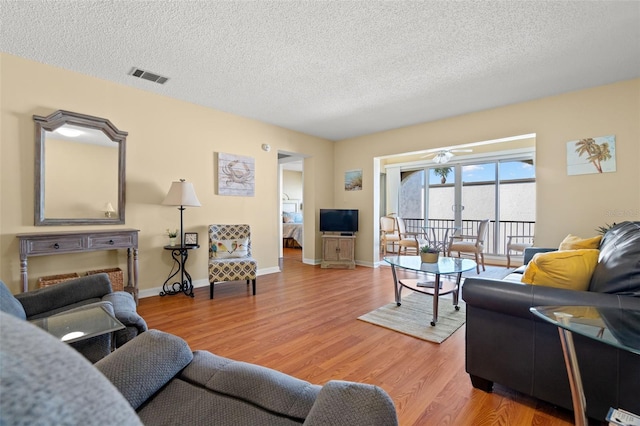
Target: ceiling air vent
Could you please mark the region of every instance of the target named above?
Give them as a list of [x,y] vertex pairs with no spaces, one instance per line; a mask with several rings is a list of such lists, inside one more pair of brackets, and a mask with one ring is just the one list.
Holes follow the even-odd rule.
[[130,74],[135,77],[140,78],[160,84],[164,84],[169,78],[147,71],[137,68],[133,68]]

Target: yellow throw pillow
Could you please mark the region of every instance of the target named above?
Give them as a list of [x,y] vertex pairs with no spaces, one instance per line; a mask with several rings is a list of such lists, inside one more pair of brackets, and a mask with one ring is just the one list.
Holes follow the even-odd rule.
[[589,249],[599,249],[600,243],[602,236],[600,235],[595,237],[584,239],[570,234],[559,244],[559,250],[566,250]]
[[529,263],[526,268],[521,281],[528,284],[545,286],[584,291],[588,289],[592,274],[598,262],[599,249],[579,249],[575,250],[558,251],[536,254]]

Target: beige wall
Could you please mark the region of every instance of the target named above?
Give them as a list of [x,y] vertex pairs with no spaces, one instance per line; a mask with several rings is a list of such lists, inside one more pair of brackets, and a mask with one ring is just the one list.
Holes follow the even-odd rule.
[[[305,209],[309,218],[304,241],[313,241],[316,235],[314,212],[318,205],[331,205],[333,198],[332,188],[333,176],[332,167],[318,167],[317,164],[332,164],[335,143],[249,119],[146,92],[0,53],[0,277],[14,293],[19,291],[19,253],[17,233],[92,229],[92,227],[33,227],[34,189],[34,114],[45,116],[61,109],[107,118],[118,128],[128,132],[126,163],[126,228],[140,229],[140,287],[142,291],[162,286],[171,266],[170,255],[161,248],[169,242],[164,229],[180,227],[178,208],[160,205],[172,181],[183,178],[193,183],[203,207],[186,209],[184,213],[185,231],[198,232],[202,247],[189,255],[189,270],[197,284],[207,283],[207,225],[211,223],[249,223],[252,227],[254,256],[258,259],[259,273],[278,272],[279,235],[278,150],[305,155]],[[30,288],[34,288],[38,276],[119,266],[126,268],[126,253],[107,251],[81,254],[34,257],[29,259]],[[216,196],[216,169],[213,156],[217,151],[254,157],[256,170],[255,197]],[[316,261],[319,256],[319,242],[305,245],[305,257]],[[314,190],[318,182],[324,182],[329,190]],[[260,149],[263,143],[272,145],[270,153]]]
[[[532,133],[536,134],[537,203],[536,244],[546,246],[556,246],[569,233],[584,236],[594,236],[596,227],[609,223],[640,219],[640,79],[627,81],[446,119],[337,142],[334,165],[336,176],[334,186],[336,208],[360,208],[360,231],[357,243],[356,258],[363,263],[374,262],[378,257],[375,241],[377,235],[372,232],[378,220],[377,184],[378,180],[374,158],[394,154],[469,143]],[[566,170],[566,142],[605,135],[616,135],[617,171],[613,173],[568,176]],[[343,177],[346,170],[363,168],[363,190],[348,192],[343,190]]]
[[[140,286],[143,291],[161,286],[172,263],[162,248],[168,241],[164,229],[179,226],[178,209],[160,205],[172,181],[183,178],[193,182],[203,207],[185,209],[185,231],[198,232],[201,243],[206,241],[206,226],[210,223],[250,223],[254,234],[253,250],[263,273],[278,271],[279,204],[277,151],[281,150],[304,155],[304,194],[305,242],[303,259],[312,263],[320,258],[320,243],[316,229],[319,208],[360,208],[360,228],[356,248],[357,262],[372,265],[378,259],[376,239],[377,220],[378,168],[376,157],[532,133],[536,133],[537,199],[537,244],[556,246],[567,233],[591,236],[598,225],[640,218],[640,79],[629,81],[346,140],[335,143],[215,110],[202,107],[0,53],[0,276],[15,293],[19,289],[19,264],[16,233],[66,229],[33,227],[33,132],[32,114],[45,116],[60,108],[110,119],[117,127],[130,133],[127,142],[127,206],[126,227],[140,229]],[[597,175],[566,176],[566,143],[580,138],[616,134],[617,172]],[[225,197],[216,195],[214,156],[216,151],[251,156],[256,160],[256,197]],[[37,276],[126,265],[125,255],[114,252],[30,258],[29,266],[31,288]],[[189,257],[190,270],[196,282],[207,283],[207,248],[203,246]],[[344,191],[344,171],[363,169],[363,191]],[[268,154],[259,148],[265,142],[273,148]]]

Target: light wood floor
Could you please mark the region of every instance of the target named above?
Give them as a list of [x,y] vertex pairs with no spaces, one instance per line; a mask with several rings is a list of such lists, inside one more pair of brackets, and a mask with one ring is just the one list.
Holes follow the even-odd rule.
[[194,349],[208,350],[221,356],[266,366],[317,384],[333,379],[351,380],[375,384],[385,389],[394,400],[401,425],[572,425],[573,414],[496,385],[493,393],[486,393],[473,388],[464,369],[464,326],[442,344],[430,343],[357,320],[359,316],[394,300],[390,269],[385,267],[376,268],[358,267],[354,270],[323,269],[301,263],[301,250],[285,249],[282,273],[259,276],[257,282],[257,296],[252,296],[249,287],[243,282],[217,284],[214,301],[209,299],[208,288],[195,289],[196,298],[180,295],[140,299],[138,310],[150,327],[179,335]]

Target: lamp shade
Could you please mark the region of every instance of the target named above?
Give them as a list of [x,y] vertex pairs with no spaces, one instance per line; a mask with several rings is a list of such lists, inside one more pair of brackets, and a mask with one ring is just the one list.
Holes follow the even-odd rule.
[[201,204],[197,197],[192,183],[184,181],[182,178],[179,182],[172,182],[170,189],[162,204],[164,205],[181,206],[186,206],[199,207]]

